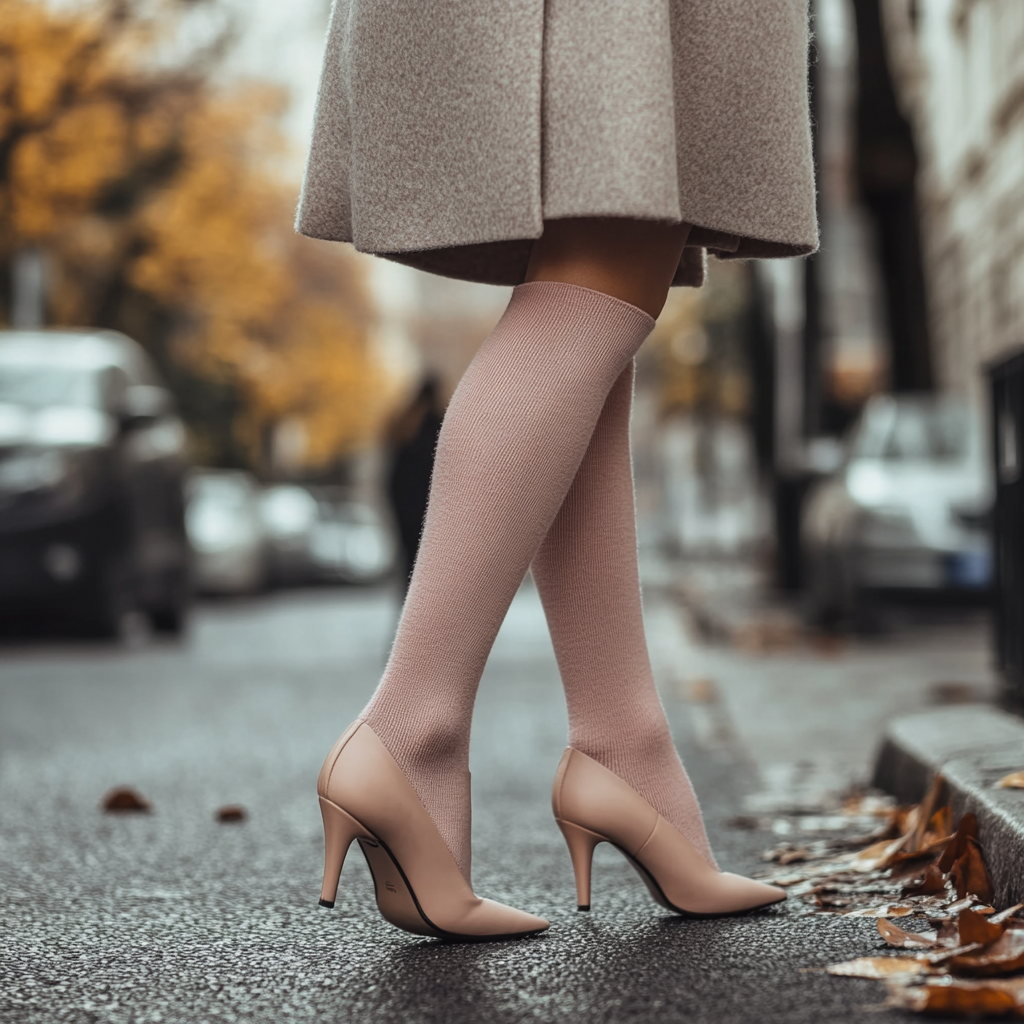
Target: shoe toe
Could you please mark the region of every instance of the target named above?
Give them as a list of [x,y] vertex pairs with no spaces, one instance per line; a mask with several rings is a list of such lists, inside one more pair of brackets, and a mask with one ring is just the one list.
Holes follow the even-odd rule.
[[722,875],[723,881],[727,880],[728,887],[734,912],[749,909],[754,909],[784,901],[787,897],[785,890],[769,884],[744,877],[726,873]]
[[549,928],[549,922],[545,919],[489,899],[481,899],[479,915],[475,915],[474,930],[479,934],[488,934],[496,936],[515,936],[539,932]]

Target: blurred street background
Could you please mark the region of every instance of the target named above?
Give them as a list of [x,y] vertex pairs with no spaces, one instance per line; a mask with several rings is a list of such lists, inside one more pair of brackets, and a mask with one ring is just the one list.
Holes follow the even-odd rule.
[[[777,916],[672,929],[610,858],[604,863],[607,914],[583,925],[572,914],[568,864],[545,806],[564,735],[564,712],[539,602],[526,580],[485,676],[473,752],[477,889],[552,917],[551,936],[520,948],[449,952],[391,931],[372,913],[368,874],[354,866],[335,915],[315,914],[321,838],[312,787],[323,753],[372,692],[386,657],[418,536],[437,433],[452,389],[508,301],[508,290],[449,281],[293,234],[292,223],[329,9],[325,0],[3,0],[0,18],[0,877],[0,1021],[143,1021],[314,1018],[346,1020],[860,1020],[865,1006],[805,969],[863,949],[872,922]],[[810,259],[712,265],[703,290],[675,290],[640,356],[633,431],[645,606],[659,685],[725,867],[754,872],[759,852],[787,828],[779,809],[824,807],[866,781],[885,724],[906,711],[979,702],[1019,708],[1024,676],[1024,5],[1018,0],[814,0],[811,74],[823,248]],[[98,810],[105,792],[122,784],[153,802],[152,815],[113,819]],[[243,806],[243,822],[218,824],[216,808]]]

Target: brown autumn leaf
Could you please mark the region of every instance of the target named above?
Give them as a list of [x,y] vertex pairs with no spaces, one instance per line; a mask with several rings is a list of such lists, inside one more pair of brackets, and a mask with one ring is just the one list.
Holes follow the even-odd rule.
[[956,920],[950,917],[941,918],[929,917],[929,923],[936,927],[939,941],[944,945],[951,947],[955,947],[959,945],[959,933]]
[[851,865],[852,869],[859,872],[870,872],[888,866],[907,840],[908,836],[904,835],[894,840],[885,840],[875,843],[861,851],[855,856]]
[[949,969],[954,975],[984,976],[1007,975],[1024,968],[1024,931],[1013,929],[1007,929],[998,940],[985,948],[956,956],[949,961]]
[[1003,910],[989,918],[990,923],[997,924],[1010,921],[1018,911],[1024,908],[1024,901]]
[[152,808],[151,803],[144,797],[131,787],[124,786],[111,789],[104,797],[101,805],[104,812],[111,813],[136,812],[149,812]]
[[938,867],[944,873],[949,873],[955,863],[965,852],[969,838],[977,841],[978,836],[976,816],[972,813],[966,813],[961,819],[953,836],[939,860]]
[[946,880],[942,872],[933,864],[928,867],[923,877],[917,883],[906,886],[903,891],[905,895],[932,895],[946,892]]
[[[952,812],[947,804],[935,805],[943,798],[945,783],[936,779],[925,801],[915,807],[881,806],[887,821],[873,836],[839,837],[779,846],[762,857],[779,865],[769,875],[771,881],[789,887],[791,894],[819,912],[884,919],[923,914],[936,925],[947,924],[949,933],[939,932],[942,943],[956,947],[960,942],[953,922],[963,908],[984,916],[994,914],[994,908],[982,901],[991,899],[991,888],[978,845],[975,816],[965,814],[951,836]],[[848,797],[843,805],[843,812],[863,813],[862,797]]]
[[913,805],[898,807],[894,813],[892,823],[894,830],[894,835],[903,835],[912,830],[917,818],[917,807]]
[[898,918],[912,915],[916,912],[916,908],[908,904],[890,903],[875,907],[867,907],[847,912],[842,916],[849,917],[888,918]]
[[897,957],[864,957],[828,966],[826,972],[833,975],[839,976],[881,980],[897,977],[909,978],[921,976],[929,972],[929,966],[917,960]]
[[1024,770],[1008,774],[997,781],[994,785],[995,788],[1005,788],[1024,789]]
[[878,931],[887,944],[899,948],[909,948],[932,947],[938,945],[937,933],[933,931],[921,933],[909,932],[902,929],[885,919],[879,918],[877,925]]
[[805,848],[801,847],[787,850],[780,853],[776,859],[779,864],[783,866],[791,864],[804,862],[810,859],[810,852]]
[[841,909],[849,907],[854,903],[855,898],[851,896],[846,896],[835,894],[815,894],[812,901],[815,905],[825,909]]
[[925,838],[926,842],[926,848],[936,845],[940,842],[947,842],[952,835],[953,829],[952,808],[947,804],[935,811],[929,822]]
[[[937,828],[941,829],[943,822],[942,810],[946,810],[947,785],[943,777],[937,774],[934,778],[925,797],[917,809],[913,825],[904,848],[905,852],[914,853],[923,849],[927,844],[927,838],[934,821]],[[940,830],[939,835],[946,833]]]
[[930,1013],[975,1016],[989,1015],[998,1016],[1024,1016],[1024,978],[977,981],[970,981],[949,976],[929,977],[921,985],[910,985],[900,982],[897,977],[888,982],[889,1006]]
[[985,917],[970,909],[966,909],[960,912],[958,919],[958,928],[961,943],[969,943],[976,942],[986,946],[997,941],[1004,933],[1006,929],[1005,923],[998,923],[994,924]]
[[955,861],[950,870],[950,877],[955,887],[958,897],[964,898],[969,895],[973,895],[983,902],[991,904],[993,897],[993,889],[982,856],[980,847],[975,839],[968,837],[964,845],[964,852]]
[[942,908],[942,913],[933,916],[932,920],[950,920],[958,915],[962,910],[970,909],[976,913],[980,913],[986,916],[993,914],[993,909],[982,904],[972,896],[969,896],[958,900]]
[[945,916],[945,908],[950,897],[947,893],[930,896],[917,896],[903,897],[901,901],[914,906],[915,912],[929,918],[934,925],[942,921]]
[[247,814],[245,808],[240,805],[228,805],[219,808],[215,813],[216,820],[222,823],[231,823],[245,821]]
[[955,957],[981,949],[978,943],[937,949],[929,952],[918,953],[914,958],[920,961],[935,966],[941,965]]

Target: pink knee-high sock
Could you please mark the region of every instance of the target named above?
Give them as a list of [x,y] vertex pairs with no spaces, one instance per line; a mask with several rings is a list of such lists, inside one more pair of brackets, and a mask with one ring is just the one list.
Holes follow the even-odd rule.
[[589,289],[555,282],[535,282],[517,287],[505,315],[478,352],[453,396],[440,436],[424,532],[395,643],[381,683],[361,717],[373,728],[411,781],[467,879],[470,867],[469,734],[474,701],[484,664],[509,605],[570,488],[612,386],[653,326],[653,319],[633,305]]
[[646,799],[714,865],[697,798],[677,754],[652,675],[645,638],[640,595],[629,426],[633,388],[633,363],[624,369],[609,394],[585,456],[559,512],[533,562],[532,571],[544,605],[565,690],[568,707],[570,745],[598,761],[627,782]]

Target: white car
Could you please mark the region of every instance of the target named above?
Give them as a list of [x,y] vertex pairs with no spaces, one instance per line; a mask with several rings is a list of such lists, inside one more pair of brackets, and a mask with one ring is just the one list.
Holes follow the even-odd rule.
[[369,505],[337,498],[326,489],[318,495],[319,516],[311,531],[309,551],[316,575],[321,580],[357,584],[367,584],[379,581],[391,572],[395,563],[395,545],[390,531],[376,510]]
[[311,552],[312,537],[320,515],[318,502],[307,488],[293,484],[277,484],[266,487],[261,498],[261,514],[269,545],[271,575],[274,583],[282,586],[312,582],[318,579]]
[[985,592],[992,580],[992,557],[987,518],[995,494],[982,413],[967,403],[948,396],[884,395],[870,399],[853,429],[844,465],[836,474],[813,487],[804,509],[802,529],[807,604],[811,617],[818,621],[857,620],[866,595]]
[[267,539],[261,514],[258,485],[251,475],[243,471],[205,469],[194,472],[189,480],[186,527],[193,554],[193,570],[196,589],[203,593],[242,594],[259,591],[265,585],[267,573]]

